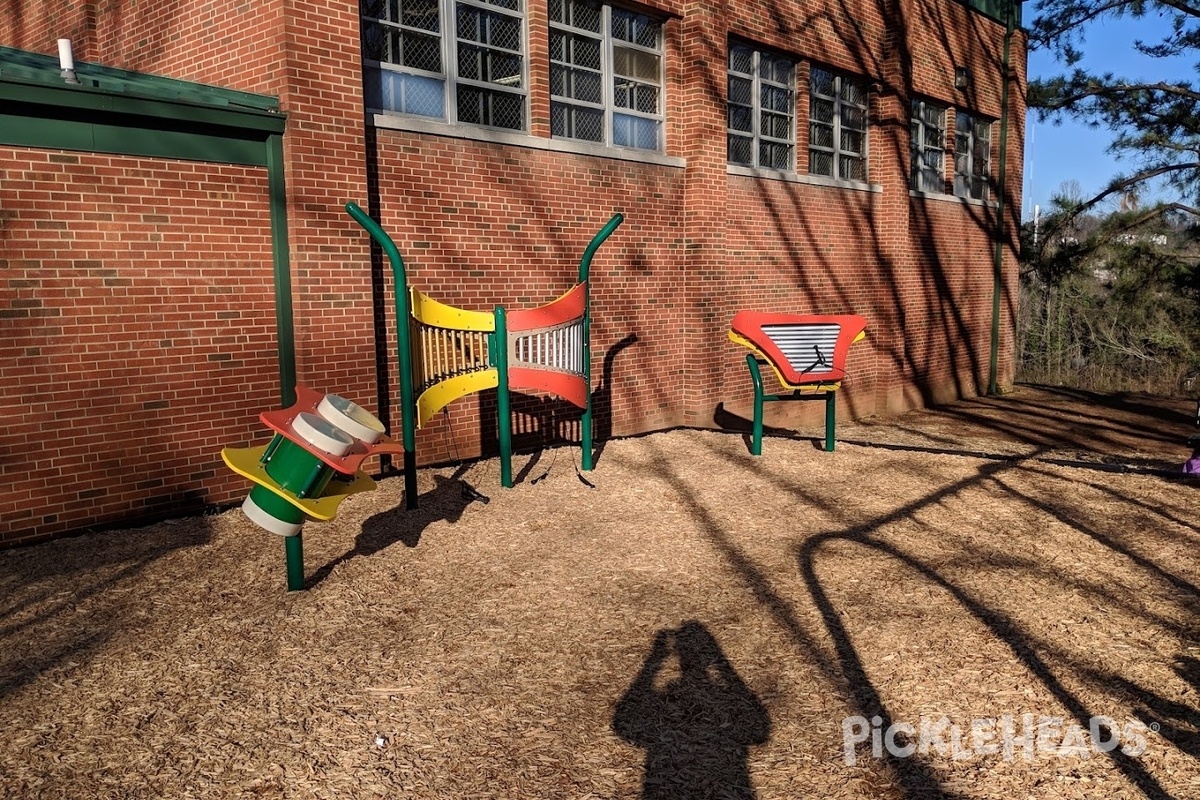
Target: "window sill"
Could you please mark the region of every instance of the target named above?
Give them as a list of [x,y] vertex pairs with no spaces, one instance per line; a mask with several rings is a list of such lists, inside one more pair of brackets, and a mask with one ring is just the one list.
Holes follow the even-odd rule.
[[875,193],[882,193],[882,185],[865,182],[838,179],[822,176],[803,174],[792,171],[788,171],[727,165],[727,174],[748,177],[797,183],[834,188]]
[[996,201],[986,201],[962,197],[957,195],[942,193],[909,190],[910,198],[963,205],[976,206],[986,208],[996,208]]
[[681,168],[686,166],[686,159],[668,156],[659,153],[615,147],[608,147],[581,142],[537,137],[524,133],[464,125],[454,125],[438,121],[368,111],[368,118],[373,126],[379,129],[405,131],[549,151]]

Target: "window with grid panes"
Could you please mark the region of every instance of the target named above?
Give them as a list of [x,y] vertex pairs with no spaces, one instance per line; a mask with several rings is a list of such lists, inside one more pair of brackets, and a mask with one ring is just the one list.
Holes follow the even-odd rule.
[[910,124],[911,136],[911,188],[916,191],[934,193],[945,193],[944,167],[946,107],[924,100],[912,99]]
[[364,60],[367,64],[365,84],[366,106],[387,112],[522,131],[526,129],[527,93],[525,71],[524,0],[360,0]]
[[864,81],[813,66],[810,71],[809,164],[809,173],[848,180],[867,181],[866,158],[867,126],[868,119],[867,89]]
[[954,194],[961,197],[987,201],[989,195],[988,183],[990,172],[990,143],[991,121],[960,110],[956,115]]
[[663,41],[661,20],[614,6],[582,0],[548,0],[549,28],[552,137],[656,151],[662,150]]
[[795,64],[792,60],[737,43],[729,45],[727,85],[727,159],[730,163],[745,166],[787,170],[794,169]]

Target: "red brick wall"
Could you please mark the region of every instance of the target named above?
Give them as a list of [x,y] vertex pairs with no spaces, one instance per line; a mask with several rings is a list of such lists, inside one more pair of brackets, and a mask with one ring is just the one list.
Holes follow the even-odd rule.
[[[0,43],[53,54],[58,36],[72,37],[78,59],[278,96],[289,121],[284,141],[299,380],[375,408],[377,395],[391,400],[390,422],[399,429],[391,269],[372,275],[367,236],[341,209],[348,199],[376,209],[406,258],[410,284],[445,302],[473,309],[534,306],[553,299],[574,283],[580,254],[593,234],[618,210],[628,218],[592,262],[593,370],[600,437],[747,416],[750,390],[742,351],[724,338],[729,319],[741,307],[861,314],[869,319],[868,340],[854,347],[840,409],[855,416],[892,412],[986,389],[991,319],[994,207],[913,197],[908,191],[908,99],[913,92],[999,118],[1003,27],[948,0],[802,4],[678,1],[658,6],[666,16],[666,153],[687,166],[664,166],[395,130],[364,130],[356,3],[349,0],[242,2],[8,0],[20,13],[0,15]],[[0,338],[1,404],[21,419],[6,449],[32,438],[69,443],[61,454],[47,445],[2,467],[11,492],[0,495],[0,542],[120,519],[182,501],[226,502],[246,488],[219,464],[218,451],[266,436],[256,416],[278,399],[265,170],[10,149],[0,151],[1,292],[5,336]],[[730,175],[725,164],[725,52],[730,34],[793,54],[803,81],[810,61],[866,77],[871,84],[870,191]],[[496,432],[490,397],[459,400],[418,435],[422,463],[489,452]],[[530,0],[531,134],[549,137],[544,1]],[[552,409],[559,432],[576,435],[578,414],[564,404],[517,398],[518,443],[533,447],[554,436],[542,430]],[[1011,383],[1015,261],[1006,252],[999,383]],[[1008,231],[1016,231],[1024,115],[1016,112],[1009,127]],[[122,371],[73,340],[82,330],[65,319],[90,319],[85,336],[106,336]],[[820,404],[772,404],[771,422],[818,421]],[[168,285],[177,316],[151,324],[141,317]],[[1013,43],[1014,105],[1024,84],[1024,38],[1018,31]],[[378,386],[375,304],[380,307],[388,383]],[[966,93],[953,87],[954,66],[970,65],[976,81]],[[111,443],[140,426],[153,431],[120,450]],[[107,439],[83,432],[83,418],[100,417]],[[111,396],[110,386],[128,377],[137,388]],[[992,171],[998,170],[999,130],[995,126]],[[806,131],[801,123],[796,150],[805,153]],[[211,294],[232,283],[237,294]]]
[[265,170],[0,147],[0,380],[0,415],[9,422],[0,432],[0,541],[11,541],[233,499],[244,490],[220,462],[219,451],[228,442],[261,437],[256,411],[277,405],[274,302]]

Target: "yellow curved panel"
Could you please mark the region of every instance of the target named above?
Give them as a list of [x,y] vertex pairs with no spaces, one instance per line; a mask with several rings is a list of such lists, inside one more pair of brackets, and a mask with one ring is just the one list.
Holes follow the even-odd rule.
[[[774,362],[749,340],[730,330],[727,337],[734,343],[747,347],[755,353],[759,359],[770,365],[780,384],[786,388],[801,392],[821,392],[834,391],[840,388],[840,382],[825,382],[817,384],[806,384],[797,386],[788,383]],[[865,332],[859,335],[854,341],[865,337]]]
[[412,288],[410,311],[411,316],[426,325],[453,330],[491,332],[495,331],[495,320],[493,312],[480,312],[461,309],[440,302]]
[[220,454],[228,467],[236,473],[269,490],[300,510],[313,520],[326,521],[334,518],[339,504],[349,495],[374,489],[376,485],[373,479],[361,472],[355,474],[353,481],[348,483],[335,479],[329,482],[321,497],[300,499],[284,489],[267,474],[260,458],[268,445],[249,448],[224,448]]
[[492,368],[455,376],[442,381],[426,389],[416,400],[418,427],[424,426],[435,414],[451,402],[463,396],[498,386],[498,369]]

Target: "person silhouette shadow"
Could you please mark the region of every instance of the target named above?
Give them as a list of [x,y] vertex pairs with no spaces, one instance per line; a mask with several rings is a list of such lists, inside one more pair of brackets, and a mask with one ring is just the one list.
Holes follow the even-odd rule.
[[[611,728],[622,739],[646,750],[642,798],[646,800],[687,800],[703,798],[726,800],[752,800],[755,796],[749,773],[749,747],[767,742],[772,726],[768,711],[738,675],[705,625],[691,620],[674,630],[658,631],[648,657],[616,707]],[[665,672],[673,655],[678,672],[668,678]]]

